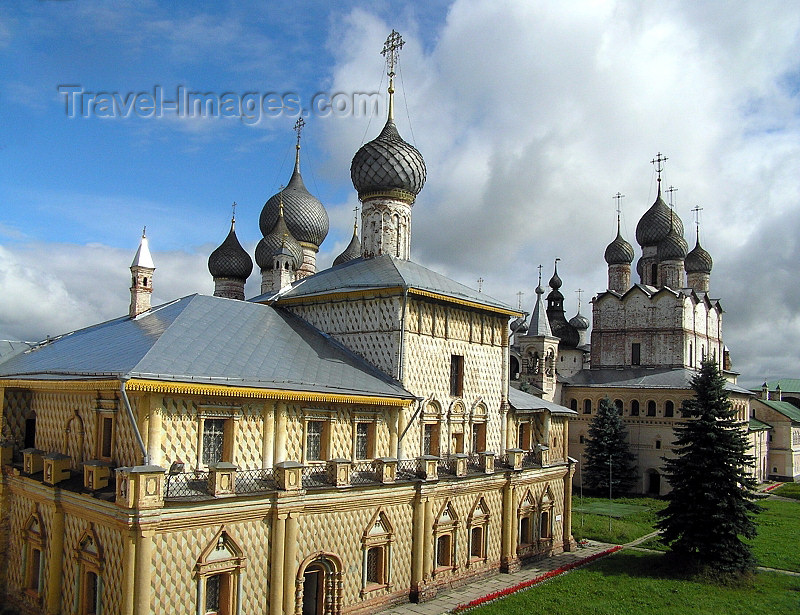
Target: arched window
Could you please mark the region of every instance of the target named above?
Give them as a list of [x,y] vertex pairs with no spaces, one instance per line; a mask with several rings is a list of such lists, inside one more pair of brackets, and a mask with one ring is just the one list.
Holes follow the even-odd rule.
[[669,418],[674,416],[674,402],[668,400],[665,404],[664,416]]
[[527,550],[534,541],[533,529],[534,525],[535,502],[529,490],[523,497],[518,510],[518,552]]
[[586,414],[591,414],[592,410],[592,403],[590,399],[585,399],[584,402],[583,409],[583,413]]
[[218,532],[199,557],[195,568],[198,587],[196,593],[199,603],[205,609],[204,613],[212,613],[216,615],[232,615],[236,612],[241,598],[238,594],[239,579],[245,564],[245,559],[241,550],[223,527]]
[[647,403],[647,415],[648,417],[652,417],[656,416],[656,405],[655,401],[651,400],[650,399]]
[[577,412],[578,408],[578,403],[577,399],[573,398],[570,401],[570,408],[575,411]]
[[79,587],[78,602],[80,615],[93,615],[102,611],[101,601],[103,593],[102,574],[103,563],[102,550],[93,528],[85,530],[78,542],[78,549],[77,556],[79,568],[78,573]]
[[434,523],[434,537],[436,546],[434,575],[442,572],[446,570],[451,570],[456,568],[455,550],[456,540],[456,535],[459,522],[454,509],[448,500],[442,507]]
[[651,283],[654,287],[658,285],[658,269],[657,264],[653,263],[652,265],[651,263]]
[[633,416],[639,416],[640,412],[640,405],[638,400],[632,400],[631,403],[631,410],[630,415]]
[[480,560],[485,561],[488,553],[487,546],[488,545],[487,536],[489,525],[489,509],[483,497],[480,497],[475,503],[468,518],[468,529],[470,545],[470,556],[468,564]]
[[616,408],[619,415],[622,416],[623,414],[623,403],[621,399],[617,399],[613,402]]
[[38,597],[43,593],[44,551],[44,528],[38,512],[34,512],[29,518],[24,527],[22,556],[23,562],[24,587],[28,593]]

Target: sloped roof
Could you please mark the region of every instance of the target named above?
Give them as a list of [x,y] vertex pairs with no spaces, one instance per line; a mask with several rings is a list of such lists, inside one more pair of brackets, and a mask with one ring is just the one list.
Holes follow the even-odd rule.
[[400,259],[387,255],[382,255],[372,258],[358,258],[325,270],[295,282],[287,290],[276,295],[269,293],[250,300],[256,302],[322,296],[332,293],[341,293],[392,288],[414,289],[474,304],[478,304],[494,311],[499,310],[516,316],[522,313],[500,301],[457,282],[411,261]]
[[[696,371],[684,368],[657,369],[641,368],[631,368],[623,369],[608,368],[604,369],[590,369],[582,370],[571,376],[561,380],[570,386],[616,388],[640,388],[691,389],[691,379],[696,375]],[[725,388],[729,392],[752,395],[750,391],[738,385],[727,382]]]
[[512,387],[509,387],[508,394],[508,400],[510,405],[519,412],[542,410],[548,410],[552,414],[573,415],[577,415],[577,412],[553,402],[548,401]]
[[772,426],[757,419],[751,417],[749,420],[748,429],[750,431],[762,431],[772,429]]
[[192,382],[311,392],[390,397],[409,399],[415,397],[396,381],[381,372],[328,336],[285,310],[259,304],[201,295],[191,295],[151,310],[133,319],[124,317],[66,334],[21,354],[0,365],[0,377],[33,379],[140,378],[176,382]]
[[757,401],[764,404],[783,415],[792,421],[800,423],[800,409],[789,402],[781,401],[758,399]]
[[0,340],[0,364],[16,355],[35,346],[35,343],[23,341],[4,340]]
[[[783,393],[789,392],[796,393],[800,392],[800,379],[784,378],[765,382],[770,391],[774,391],[779,385]],[[761,388],[752,390],[760,392]]]

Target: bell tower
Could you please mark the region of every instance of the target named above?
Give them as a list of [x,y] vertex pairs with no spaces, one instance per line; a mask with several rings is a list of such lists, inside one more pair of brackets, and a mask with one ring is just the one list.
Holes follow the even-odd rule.
[[150,310],[153,281],[153,275],[155,268],[149,249],[146,234],[146,227],[144,227],[138,249],[130,267],[132,278],[132,284],[130,288],[131,300],[129,311],[129,315],[132,319],[144,312]]

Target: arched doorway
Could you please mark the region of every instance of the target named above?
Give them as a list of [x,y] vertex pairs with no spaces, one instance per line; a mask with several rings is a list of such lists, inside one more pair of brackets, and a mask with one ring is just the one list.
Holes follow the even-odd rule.
[[658,471],[654,470],[650,470],[648,473],[648,482],[647,493],[653,495],[660,495],[661,485],[661,476]]
[[331,554],[320,553],[307,559],[300,568],[297,580],[296,615],[339,615],[341,611],[341,603],[342,583],[341,564],[338,558]]

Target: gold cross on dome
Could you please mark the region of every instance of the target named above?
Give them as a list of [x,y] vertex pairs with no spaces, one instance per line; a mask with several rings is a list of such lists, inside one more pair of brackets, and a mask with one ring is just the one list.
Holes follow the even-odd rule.
[[297,148],[300,144],[301,134],[302,130],[305,125],[305,120],[301,117],[299,117],[294,125],[293,129],[296,133],[297,137]]
[[405,43],[399,33],[393,29],[389,36],[387,38],[381,53],[386,59],[387,67],[388,69],[387,74],[391,77],[395,75],[394,68],[398,61],[399,50],[402,48]]

